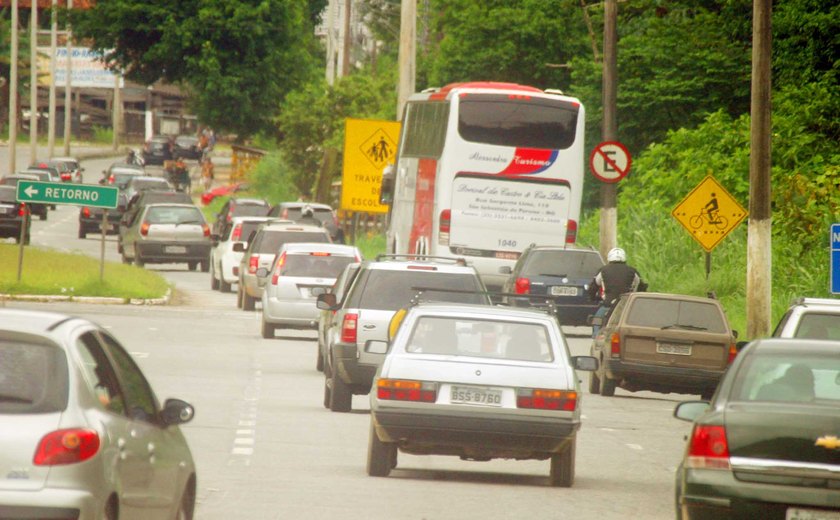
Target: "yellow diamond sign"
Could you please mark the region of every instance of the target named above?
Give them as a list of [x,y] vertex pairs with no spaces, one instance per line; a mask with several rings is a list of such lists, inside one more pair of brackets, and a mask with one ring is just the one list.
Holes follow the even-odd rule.
[[672,211],[672,215],[692,236],[707,252],[711,252],[726,235],[736,227],[747,215],[747,211],[711,176],[706,176]]

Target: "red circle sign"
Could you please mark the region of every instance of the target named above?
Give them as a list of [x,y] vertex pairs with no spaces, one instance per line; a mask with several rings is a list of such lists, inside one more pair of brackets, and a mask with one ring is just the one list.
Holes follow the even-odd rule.
[[603,182],[612,183],[618,182],[626,176],[630,169],[632,161],[629,151],[622,143],[615,141],[606,141],[597,145],[593,150],[590,156],[590,168],[594,176]]

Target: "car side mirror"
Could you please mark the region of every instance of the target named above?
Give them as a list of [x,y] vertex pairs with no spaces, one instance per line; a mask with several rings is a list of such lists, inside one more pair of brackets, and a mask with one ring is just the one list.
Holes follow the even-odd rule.
[[193,406],[183,400],[170,398],[166,400],[163,408],[160,413],[160,417],[165,425],[176,425],[185,423],[191,421],[195,414]]
[[336,295],[331,293],[325,293],[317,296],[316,301],[316,307],[321,310],[335,310],[337,302],[336,299]]
[[387,341],[379,340],[369,340],[365,342],[364,348],[365,352],[376,354],[386,354],[389,349],[389,344]]
[[237,242],[233,244],[233,251],[236,252],[244,253],[246,249],[246,244],[241,242]]
[[512,268],[509,266],[502,266],[498,268],[498,272],[501,274],[511,274],[512,272]]
[[576,370],[595,372],[598,368],[598,361],[596,357],[590,356],[573,356],[571,359],[573,365]]
[[706,411],[710,407],[707,401],[686,401],[678,404],[675,409],[673,414],[675,418],[686,421],[692,422]]

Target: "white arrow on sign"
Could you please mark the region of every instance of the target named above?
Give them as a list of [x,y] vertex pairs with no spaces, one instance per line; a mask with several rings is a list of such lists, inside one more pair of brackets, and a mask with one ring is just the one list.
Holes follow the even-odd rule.
[[39,193],[39,189],[38,191],[34,186],[30,185],[24,191],[24,192],[27,196],[31,198],[35,195]]

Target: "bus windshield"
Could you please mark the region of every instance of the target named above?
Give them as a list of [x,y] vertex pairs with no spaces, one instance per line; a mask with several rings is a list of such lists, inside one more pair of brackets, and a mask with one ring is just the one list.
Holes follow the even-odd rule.
[[527,96],[510,96],[506,94],[468,94],[460,97],[459,110],[458,131],[463,139],[472,142],[523,148],[532,148],[557,150],[569,148],[575,141],[579,105],[565,101]]

